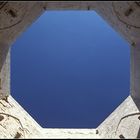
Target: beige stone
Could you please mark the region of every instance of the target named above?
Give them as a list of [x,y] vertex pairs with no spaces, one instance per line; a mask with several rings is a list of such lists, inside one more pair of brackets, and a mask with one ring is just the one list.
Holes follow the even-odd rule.
[[[0,4],[0,69],[0,132],[0,138],[136,138],[140,137],[139,127],[140,123],[139,119],[140,95],[140,85],[139,87],[140,79],[140,53],[139,48],[140,46],[138,42],[140,41],[140,2],[132,1],[126,1],[122,2],[112,1],[107,2],[103,1],[60,1],[28,2],[14,2],[2,1]],[[131,85],[130,96],[106,119],[97,128],[89,129],[52,129],[42,128],[16,101],[12,98],[10,90],[10,48],[12,45],[25,30],[32,25],[33,22],[47,10],[94,10],[116,31],[130,44],[131,52]]]

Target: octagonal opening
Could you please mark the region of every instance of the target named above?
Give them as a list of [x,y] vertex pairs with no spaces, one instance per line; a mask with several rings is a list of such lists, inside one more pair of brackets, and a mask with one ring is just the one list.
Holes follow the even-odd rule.
[[23,107],[42,127],[49,128],[96,128],[110,113],[114,111],[117,106],[129,95],[130,75],[130,57],[128,43],[94,11],[47,11],[26,30],[17,40],[14,44],[11,50],[11,91],[12,95]]

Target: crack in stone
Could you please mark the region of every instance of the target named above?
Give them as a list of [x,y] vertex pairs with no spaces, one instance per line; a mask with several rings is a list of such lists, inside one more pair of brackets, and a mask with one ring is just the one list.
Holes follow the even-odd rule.
[[[5,115],[7,115],[9,118],[9,116],[13,118],[19,122],[21,126],[23,132],[23,136],[25,139],[25,133],[24,128],[19,118],[16,117],[10,114],[6,113],[0,112],[0,114]],[[0,123],[0,125],[1,125],[1,124]]]
[[131,116],[140,115],[140,112],[135,112],[137,113],[133,113],[126,115],[120,119],[120,120],[116,128],[115,134],[116,134],[120,124],[122,120],[126,118]]

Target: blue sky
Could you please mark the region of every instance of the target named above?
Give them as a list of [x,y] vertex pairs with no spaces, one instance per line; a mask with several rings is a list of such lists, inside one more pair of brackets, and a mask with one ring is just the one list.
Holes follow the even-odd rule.
[[93,11],[49,11],[51,12],[46,12],[21,35],[13,45],[11,52],[12,52],[11,59],[11,87],[12,95],[28,112],[42,127],[55,128],[95,128],[129,95],[129,86],[130,82],[129,77],[130,72],[129,68],[130,62],[130,55],[128,43],[116,32],[99,16]]

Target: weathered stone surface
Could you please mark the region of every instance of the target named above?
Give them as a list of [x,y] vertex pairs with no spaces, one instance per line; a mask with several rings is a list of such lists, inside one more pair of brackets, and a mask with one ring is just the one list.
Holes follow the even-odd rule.
[[[125,138],[135,138],[140,137],[139,127],[139,123],[140,95],[140,85],[139,87],[140,79],[140,52],[139,48],[140,46],[138,43],[140,40],[140,3],[135,1],[133,2],[126,1],[122,2],[107,2],[99,1],[101,2],[93,1],[59,1],[29,2],[12,2],[4,1],[0,3],[0,100],[0,138]],[[41,15],[47,10],[94,10],[111,26],[125,39],[127,40],[130,45],[131,49],[131,90],[130,92],[133,98],[133,100],[130,95],[97,129],[47,129],[41,128],[25,110],[9,95],[8,100],[1,100],[3,98],[10,94],[10,48],[13,42],[15,42],[18,37],[23,32]],[[134,113],[133,115],[130,113]]]
[[139,99],[140,101],[140,42],[138,42],[133,46],[131,48],[131,57],[130,55],[131,59],[131,94],[133,97],[134,98]]
[[[136,2],[132,1],[128,1],[118,2],[111,1],[109,2],[96,2],[95,11],[111,26],[125,39],[130,43],[130,45],[135,42],[139,41],[140,35],[140,7]],[[134,9],[131,12],[130,11],[129,13],[130,9]]]
[[42,130],[44,132],[45,138],[56,139],[71,139],[75,138],[76,139],[81,139],[79,138],[84,139],[88,138],[86,139],[100,138],[98,134],[97,133],[96,129],[50,129],[47,128]]
[[20,138],[38,138],[43,136],[43,133],[41,131],[42,129],[34,120],[17,102],[10,96],[8,98],[8,102],[7,102],[4,100],[0,100],[0,114],[1,118],[4,117],[4,119],[0,121],[0,138],[15,138],[15,137],[18,133],[22,134],[20,136]]
[[[43,7],[44,3],[42,2],[3,2],[5,3],[2,7],[0,4],[0,27],[1,41],[3,42],[7,42],[9,44],[13,43],[21,33],[25,31],[25,29],[31,25],[44,11]],[[13,11],[16,16],[12,16],[11,12],[8,11]]]
[[5,98],[6,95],[7,97],[10,93],[10,49],[8,45],[9,44],[0,43],[0,99],[3,98]]
[[[99,125],[97,129],[99,130],[99,136],[103,138],[120,138],[119,136],[121,135],[126,138],[137,138],[139,136],[139,132],[140,120],[138,118],[140,115],[140,114],[139,110],[137,106],[131,97],[130,95],[129,97],[110,115],[109,115],[105,121]],[[126,117],[123,119],[121,118]]]
[[95,2],[94,1],[90,2],[92,1],[74,1],[76,2],[70,1],[46,1],[45,6],[47,11],[48,10],[93,10],[95,6]]

